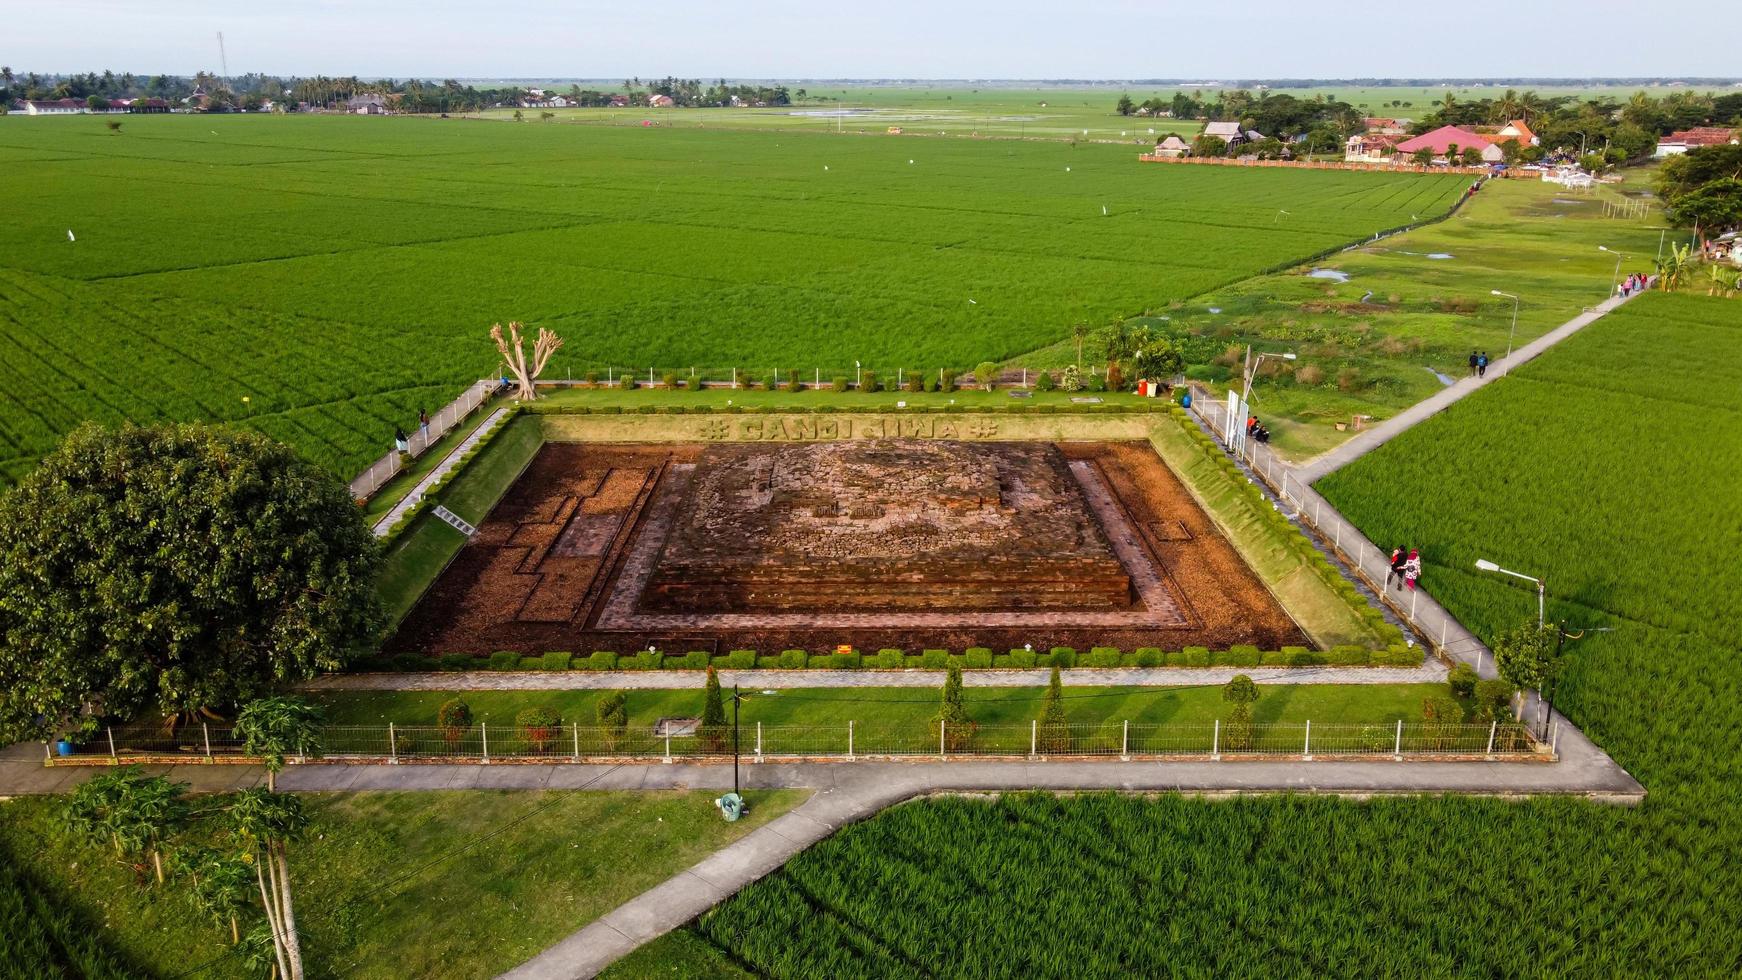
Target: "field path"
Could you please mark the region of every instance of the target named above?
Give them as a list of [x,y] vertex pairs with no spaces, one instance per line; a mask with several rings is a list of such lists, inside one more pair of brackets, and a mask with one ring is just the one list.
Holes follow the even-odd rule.
[[399,520],[419,503],[430,488],[446,477],[459,463],[461,458],[498,425],[509,409],[503,406],[494,411],[432,470],[427,474],[373,526],[373,533],[378,537],[384,537]]
[[1493,362],[1482,377],[1465,377],[1389,419],[1364,431],[1336,447],[1293,467],[1293,477],[1301,483],[1309,485],[1371,452],[1380,446],[1507,374],[1515,368],[1531,360],[1641,293],[1637,292],[1628,297],[1614,295],[1533,341],[1515,350],[1512,355]]

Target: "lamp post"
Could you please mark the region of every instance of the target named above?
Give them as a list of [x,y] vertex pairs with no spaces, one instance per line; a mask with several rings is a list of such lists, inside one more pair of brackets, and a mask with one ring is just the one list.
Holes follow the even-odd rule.
[[1624,254],[1608,248],[1607,246],[1599,245],[1597,250],[1615,255],[1616,257],[1616,263],[1610,293],[1613,297],[1617,292],[1619,287],[1619,272],[1622,262],[1627,256]]
[[[734,684],[732,696],[733,708],[733,742],[734,780],[733,793],[740,795],[740,740],[739,703],[753,695],[742,693],[738,685]],[[772,696],[779,693],[775,690],[761,690],[760,694],[764,696]]]
[[[1241,412],[1249,412],[1249,399],[1254,375],[1262,360],[1268,357],[1289,360],[1298,359],[1294,352],[1260,352],[1254,357],[1249,343],[1246,357],[1243,361],[1244,384],[1240,401]],[[1245,442],[1244,420],[1240,419],[1241,426],[1237,431],[1233,427],[1234,420],[1230,420],[1230,432],[1239,432],[1235,438],[1236,452]]]
[[1499,297],[1511,298],[1514,302],[1514,307],[1506,357],[1510,357],[1512,352],[1516,329],[1520,297],[1494,288],[1490,294]]
[[1530,581],[1536,584],[1538,593],[1539,619],[1539,629],[1544,628],[1545,585],[1541,579],[1521,573],[1503,568],[1491,561],[1484,559],[1478,559],[1475,564],[1479,570],[1504,574]]

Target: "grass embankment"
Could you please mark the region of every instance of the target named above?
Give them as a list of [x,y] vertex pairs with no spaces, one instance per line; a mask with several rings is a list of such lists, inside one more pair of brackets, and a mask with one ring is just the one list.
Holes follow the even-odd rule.
[[[517,712],[529,707],[546,707],[569,723],[596,725],[596,702],[606,692],[590,690],[516,691],[462,691],[323,692],[315,696],[329,723],[365,725],[434,725],[438,706],[456,696],[466,701],[478,721],[510,723]],[[742,724],[843,727],[849,719],[861,725],[925,727],[938,711],[939,691],[933,688],[795,688],[768,695],[754,693],[740,705]],[[1377,723],[1420,720],[1423,698],[1447,694],[1445,684],[1359,685],[1293,685],[1264,685],[1253,715],[1256,722]],[[1135,724],[1205,724],[1227,716],[1219,685],[1187,688],[1066,687],[1064,705],[1073,724],[1092,725],[1129,720]],[[967,688],[963,694],[971,718],[982,725],[1025,724],[1040,714],[1045,688]],[[662,717],[701,717],[704,696],[701,689],[626,691],[630,725],[650,725]]]
[[426,500],[431,501],[392,542],[377,576],[377,590],[391,623],[400,621],[464,544],[466,536],[429,512],[437,502],[473,525],[481,522],[544,443],[538,420],[523,416],[512,418],[481,447],[473,458],[461,464]]
[[[744,819],[728,825],[711,806],[712,792],[433,792],[321,794],[305,798],[313,819],[308,838],[290,849],[298,921],[310,977],[447,978],[491,976],[518,964],[593,919],[789,809],[804,797],[799,790],[748,791],[751,809]],[[230,932],[190,907],[180,882],[157,887],[146,870],[121,866],[108,848],[87,846],[68,837],[58,818],[59,799],[33,798],[0,803],[0,879],[19,890],[0,890],[0,920],[18,923],[0,939],[0,976],[178,977],[203,966],[202,976],[249,975],[230,945]],[[193,834],[190,843],[208,843],[210,830]],[[204,797],[196,805],[220,805],[223,797]],[[33,910],[20,919],[11,907]]]

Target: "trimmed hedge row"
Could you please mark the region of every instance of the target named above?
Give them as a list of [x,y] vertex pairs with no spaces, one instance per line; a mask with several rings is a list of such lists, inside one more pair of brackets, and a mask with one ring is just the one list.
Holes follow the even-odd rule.
[[584,656],[561,651],[527,656],[511,651],[499,651],[484,657],[453,653],[434,658],[411,653],[366,662],[365,668],[408,671],[517,670],[703,670],[710,666],[722,669],[932,669],[1005,669],[1093,667],[1101,668],[1307,666],[1419,666],[1424,656],[1421,650],[1399,642],[1386,650],[1372,651],[1357,645],[1338,646],[1323,652],[1295,645],[1268,652],[1247,644],[1216,652],[1206,647],[1187,647],[1176,652],[1150,647],[1129,651],[1103,646],[1080,652],[1065,646],[1043,651],[1018,648],[1001,654],[980,646],[958,653],[933,648],[912,655],[897,649],[823,653],[789,650],[763,655],[746,649],[713,656],[702,650],[679,654],[643,650],[629,655],[600,650]]
[[[507,414],[489,431],[480,436],[477,442],[459,457],[456,465],[445,475],[430,486],[419,501],[402,515],[379,540],[384,553],[402,534],[409,530],[421,515],[439,503],[447,486],[467,470],[471,462],[493,442],[497,436],[508,428],[527,403],[513,402],[506,406]],[[483,408],[493,412],[487,401]]]
[[909,414],[1142,414],[1167,412],[1174,403],[1161,399],[1134,399],[1130,401],[1109,402],[1098,404],[1055,404],[993,403],[985,405],[913,404],[901,409],[866,406],[845,406],[822,403],[792,406],[686,405],[678,404],[626,406],[622,405],[567,405],[548,402],[519,403],[520,411],[543,415],[683,415],[734,414],[876,414],[893,411]]

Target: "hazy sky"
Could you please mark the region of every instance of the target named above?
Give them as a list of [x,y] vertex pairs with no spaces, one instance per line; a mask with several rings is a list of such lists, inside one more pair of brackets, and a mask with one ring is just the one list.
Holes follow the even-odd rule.
[[224,31],[231,72],[490,78],[644,76],[791,78],[888,77],[947,78],[1321,77],[1730,75],[1742,72],[1736,46],[1742,30],[1724,4],[1686,17],[1660,16],[1635,0],[1530,0],[1476,5],[1408,0],[876,0],[872,2],[691,2],[674,0],[488,3],[475,0],[301,0],[0,0],[0,61],[20,71],[124,70],[181,74],[220,69],[215,34]]

